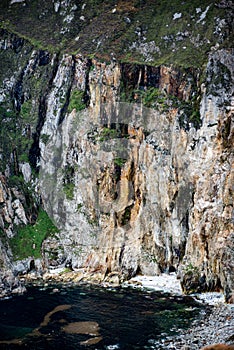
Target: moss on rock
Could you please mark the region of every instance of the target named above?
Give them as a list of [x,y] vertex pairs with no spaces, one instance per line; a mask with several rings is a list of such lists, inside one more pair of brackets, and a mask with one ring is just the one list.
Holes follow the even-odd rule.
[[39,212],[36,222],[34,225],[23,226],[19,228],[17,234],[12,238],[8,241],[12,250],[13,254],[15,260],[20,260],[24,259],[28,257],[41,258],[41,247],[43,240],[49,236],[54,234],[58,232],[58,230],[50,219],[45,211],[41,209]]

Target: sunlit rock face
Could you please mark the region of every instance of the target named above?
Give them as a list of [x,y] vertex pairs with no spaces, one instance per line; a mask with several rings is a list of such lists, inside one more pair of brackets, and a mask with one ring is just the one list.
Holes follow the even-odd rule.
[[[179,270],[184,291],[224,288],[228,299],[233,291],[233,171],[233,138],[232,101],[233,57],[230,51],[220,50],[210,55],[203,84],[201,86],[198,71],[188,71],[183,74],[178,70],[167,67],[150,67],[100,63],[95,60],[86,60],[80,56],[72,59],[65,56],[58,68],[54,86],[49,95],[43,133],[50,136],[49,141],[41,147],[40,171],[40,186],[43,203],[61,231],[59,235],[47,239],[42,246],[46,266],[70,266],[74,269],[82,268],[99,274],[100,280],[110,273],[116,272],[125,279],[139,272],[153,275],[165,271]],[[60,107],[53,98],[56,89],[64,96],[72,95],[73,91],[83,91],[87,107],[79,106],[67,112],[64,117],[59,119]],[[156,108],[146,108],[138,95],[151,87],[155,87],[165,94],[164,102],[168,104],[167,108],[162,104]],[[196,98],[200,112],[200,120],[188,119],[184,113],[184,105],[169,103],[170,95],[186,102]],[[126,102],[126,96],[132,88],[131,103]],[[73,75],[70,83],[69,78],[71,70]],[[57,113],[50,113],[53,108]]]
[[[35,222],[39,205],[43,205],[61,231],[48,237],[42,244],[42,258],[38,266],[45,271],[53,267],[70,267],[75,271],[82,269],[99,281],[108,279],[115,283],[139,273],[154,275],[166,271],[177,271],[185,292],[220,289],[224,289],[227,300],[232,297],[234,287],[233,264],[233,102],[233,52],[229,50],[213,50],[205,71],[193,68],[185,69],[162,65],[157,67],[116,62],[115,58],[107,63],[77,55],[61,54],[51,54],[42,50],[37,51],[27,42],[4,32],[1,47],[4,57],[12,57],[11,68],[1,71],[2,83],[0,93],[3,121],[0,127],[10,126],[1,130],[2,140],[0,151],[1,161],[0,196],[1,269],[3,273],[1,288],[9,284],[9,290],[19,285],[11,270],[22,273],[30,268],[31,256],[22,263],[12,264],[11,238],[16,236],[17,228]],[[12,122],[18,130],[16,146],[6,138],[7,134],[2,131],[12,129]],[[34,173],[40,168],[39,179]],[[25,160],[26,150],[30,156]]]

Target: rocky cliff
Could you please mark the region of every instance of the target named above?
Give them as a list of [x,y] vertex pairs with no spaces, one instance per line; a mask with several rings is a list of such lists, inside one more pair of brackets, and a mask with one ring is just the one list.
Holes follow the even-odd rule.
[[[15,281],[13,287],[18,288],[17,275],[33,272],[35,277],[55,268],[66,268],[73,271],[72,278],[85,278],[99,282],[104,280],[118,282],[140,273],[152,275],[167,271],[177,271],[185,292],[223,289],[227,300],[231,298],[234,289],[233,182],[233,50],[228,45],[232,4],[223,1],[217,4],[193,5],[190,24],[207,28],[195,41],[195,28],[187,33],[180,28],[181,39],[167,35],[160,39],[155,33],[155,40],[150,40],[154,30],[141,18],[143,10],[156,11],[151,2],[137,3],[101,3],[105,7],[100,14],[92,1],[92,8],[98,12],[86,21],[88,4],[78,9],[69,1],[54,3],[53,16],[64,18],[56,34],[61,37],[62,27],[67,28],[67,40],[71,38],[73,17],[79,15],[79,23],[86,23],[78,29],[81,37],[80,52],[69,53],[65,46],[58,49],[55,35],[55,50],[51,49],[42,29],[42,43],[49,48],[39,48],[32,32],[33,40],[21,39],[27,35],[20,25],[22,18],[15,21],[17,9],[24,19],[32,4],[24,1],[5,1],[4,27],[1,31],[1,96],[1,154],[0,203],[2,289],[6,290],[6,276]],[[125,37],[125,55],[121,58],[118,45],[113,49],[113,31],[106,40],[103,35],[98,48],[86,50],[87,43],[95,43],[95,35],[106,33],[103,28],[93,32],[94,24],[106,23],[108,16],[121,35],[117,42],[123,43],[122,21],[129,26],[129,33],[139,27],[136,40],[129,36]],[[164,5],[166,13],[174,22],[169,27],[172,36],[178,25],[189,27],[188,19],[183,20],[185,8],[175,1],[177,7],[170,10]],[[43,24],[49,10],[34,8]],[[187,45],[193,45],[193,60],[188,62]]]

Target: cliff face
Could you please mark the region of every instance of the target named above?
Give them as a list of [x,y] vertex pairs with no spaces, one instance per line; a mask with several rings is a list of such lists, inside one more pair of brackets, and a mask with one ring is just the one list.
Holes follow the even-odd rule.
[[[224,288],[228,296],[233,288],[232,258],[233,240],[233,226],[232,222],[233,204],[233,172],[233,135],[231,98],[232,92],[230,81],[233,77],[233,53],[223,50],[211,53],[203,84],[199,88],[199,72],[181,72],[171,68],[121,65],[114,63],[108,65],[92,61],[91,70],[89,62],[76,57],[72,92],[83,90],[90,96],[88,108],[78,112],[73,109],[58,128],[49,117],[42,130],[52,137],[42,152],[40,180],[42,195],[46,208],[61,230],[60,236],[44,242],[46,265],[67,264],[74,269],[84,267],[96,273],[95,278],[104,279],[108,273],[115,272],[125,279],[137,273],[156,274],[166,270],[173,271],[179,269],[185,291]],[[157,92],[160,96],[152,98],[152,108],[147,108],[142,103],[146,100],[145,91]],[[134,100],[140,99],[141,103],[120,102],[130,89]],[[226,69],[221,82],[213,75],[221,69]],[[62,80],[67,74],[64,64],[57,70]],[[187,102],[195,109],[186,115]],[[194,95],[199,108],[200,115],[194,104]],[[72,66],[67,57],[67,68]],[[132,87],[123,84],[132,81]],[[61,86],[66,85],[60,80]]]
[[[1,181],[0,194],[1,214],[2,285],[6,284],[6,277],[33,271],[40,273],[56,267],[69,267],[75,271],[87,271],[86,277],[97,281],[126,279],[140,272],[152,275],[167,271],[178,271],[185,292],[224,289],[227,300],[231,297],[234,289],[233,265],[234,261],[233,210],[233,50],[212,48],[206,68],[184,68],[171,65],[151,65],[120,63],[113,58],[107,63],[79,54],[74,55],[53,53],[36,49],[26,41],[3,30],[1,34],[1,56],[6,68],[1,70]],[[60,231],[54,229],[45,214],[37,214],[42,205]],[[26,240],[29,248],[22,253],[22,245]],[[29,233],[25,230],[25,224],[32,229]]]

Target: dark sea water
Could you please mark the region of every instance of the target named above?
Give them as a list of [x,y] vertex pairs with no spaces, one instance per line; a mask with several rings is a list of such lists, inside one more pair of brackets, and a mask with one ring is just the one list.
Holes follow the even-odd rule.
[[130,288],[102,288],[91,286],[57,286],[44,288],[36,287],[29,287],[27,294],[20,296],[16,296],[10,299],[0,301],[0,349],[62,349],[66,350],[75,349],[94,349],[101,350],[122,349],[126,350],[137,349],[157,349],[153,345],[156,341],[168,335],[178,334],[179,330],[188,327],[194,318],[198,318],[201,311],[201,305],[196,303],[192,298],[175,296],[154,291],[138,290]]

